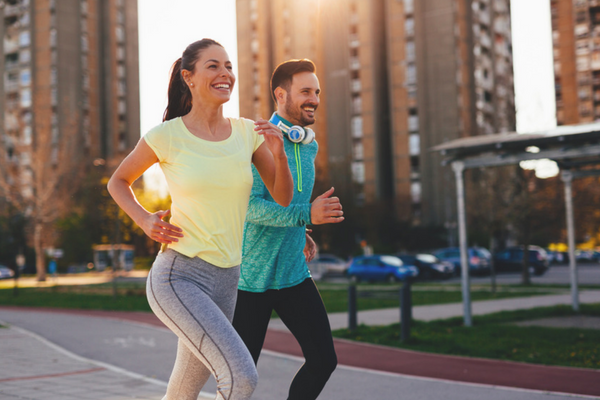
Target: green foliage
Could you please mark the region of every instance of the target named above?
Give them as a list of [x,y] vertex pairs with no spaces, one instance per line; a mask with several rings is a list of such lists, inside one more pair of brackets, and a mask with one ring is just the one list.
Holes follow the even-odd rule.
[[[75,205],[69,214],[58,221],[56,225],[59,237],[56,247],[64,249],[64,256],[59,263],[59,267],[65,267],[72,264],[86,264],[93,260],[93,244],[110,244],[116,242],[135,245],[135,255],[145,257],[156,254],[158,247],[153,241],[146,237],[142,230],[118,207],[109,194],[106,186],[109,179],[101,176],[94,171],[88,176],[74,200]],[[161,199],[136,187],[134,191],[138,200],[147,210],[154,211],[170,208],[170,198]]]

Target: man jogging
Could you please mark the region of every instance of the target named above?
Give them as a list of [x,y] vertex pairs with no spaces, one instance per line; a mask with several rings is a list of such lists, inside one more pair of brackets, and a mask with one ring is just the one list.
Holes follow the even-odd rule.
[[318,150],[313,131],[306,127],[315,123],[315,113],[318,107],[320,90],[314,63],[308,59],[283,61],[274,71],[271,80],[271,92],[277,108],[270,121],[281,129],[285,136],[284,145],[294,182],[294,198],[288,207],[279,206],[268,193],[257,171],[253,167],[254,181],[244,229],[243,252],[237,303],[233,323],[257,364],[273,309],[297,339],[306,361],[294,377],[290,387],[288,400],[307,400],[316,399],[337,365],[337,361],[327,314],[319,293],[311,277],[307,264],[315,256],[316,246],[306,231],[306,226],[341,222],[344,218],[341,204],[337,197],[332,197],[334,189],[330,189],[310,203],[315,177],[315,158]]

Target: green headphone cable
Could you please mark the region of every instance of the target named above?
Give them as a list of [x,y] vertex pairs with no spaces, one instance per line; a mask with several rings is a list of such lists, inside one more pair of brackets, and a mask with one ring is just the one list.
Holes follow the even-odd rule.
[[300,151],[298,143],[294,143],[295,157],[296,165],[297,169],[298,183],[298,191],[302,193],[302,175],[301,164]]

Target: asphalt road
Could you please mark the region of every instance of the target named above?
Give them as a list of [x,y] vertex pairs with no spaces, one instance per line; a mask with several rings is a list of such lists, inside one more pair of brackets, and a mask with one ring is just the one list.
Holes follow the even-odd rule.
[[[532,283],[537,284],[555,284],[570,285],[570,271],[568,265],[552,265],[544,275],[540,276],[531,276]],[[582,263],[577,265],[578,275],[578,285],[600,285],[600,263]],[[496,282],[499,284],[521,284],[521,274],[517,272],[512,272],[508,273],[504,272],[496,275]],[[472,284],[489,284],[491,280],[490,275],[485,276],[471,276],[470,280]],[[325,277],[322,281],[342,283],[348,282],[347,277],[337,276]],[[454,278],[442,280],[435,280],[435,282],[442,283],[461,283],[461,277],[454,277]]]
[[[107,318],[58,313],[4,310],[0,309],[0,319],[33,332],[78,355],[110,364],[163,381],[167,381],[173,364],[177,339],[170,331],[152,326]],[[430,400],[443,398],[449,400],[502,400],[506,399],[523,400],[552,400],[572,398],[573,396],[532,391],[452,382],[364,370],[339,365],[319,399],[333,400],[396,399]],[[301,360],[294,357],[267,352],[262,355],[259,364],[260,382],[253,398],[259,400],[279,400],[287,397],[287,388],[295,372],[301,364]],[[214,392],[214,382],[210,382],[203,391]]]

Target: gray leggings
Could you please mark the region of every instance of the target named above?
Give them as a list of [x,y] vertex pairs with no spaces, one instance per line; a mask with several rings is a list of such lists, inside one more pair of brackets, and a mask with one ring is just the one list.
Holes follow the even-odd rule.
[[258,375],[251,355],[231,324],[234,312],[239,274],[239,266],[231,268],[220,268],[204,261],[198,257],[190,258],[170,249],[158,254],[148,277],[146,290],[149,303],[153,311],[179,338],[176,362],[169,381],[166,395],[162,400],[196,400],[202,388],[212,372],[217,380],[217,400],[241,400],[250,398],[257,384]]

